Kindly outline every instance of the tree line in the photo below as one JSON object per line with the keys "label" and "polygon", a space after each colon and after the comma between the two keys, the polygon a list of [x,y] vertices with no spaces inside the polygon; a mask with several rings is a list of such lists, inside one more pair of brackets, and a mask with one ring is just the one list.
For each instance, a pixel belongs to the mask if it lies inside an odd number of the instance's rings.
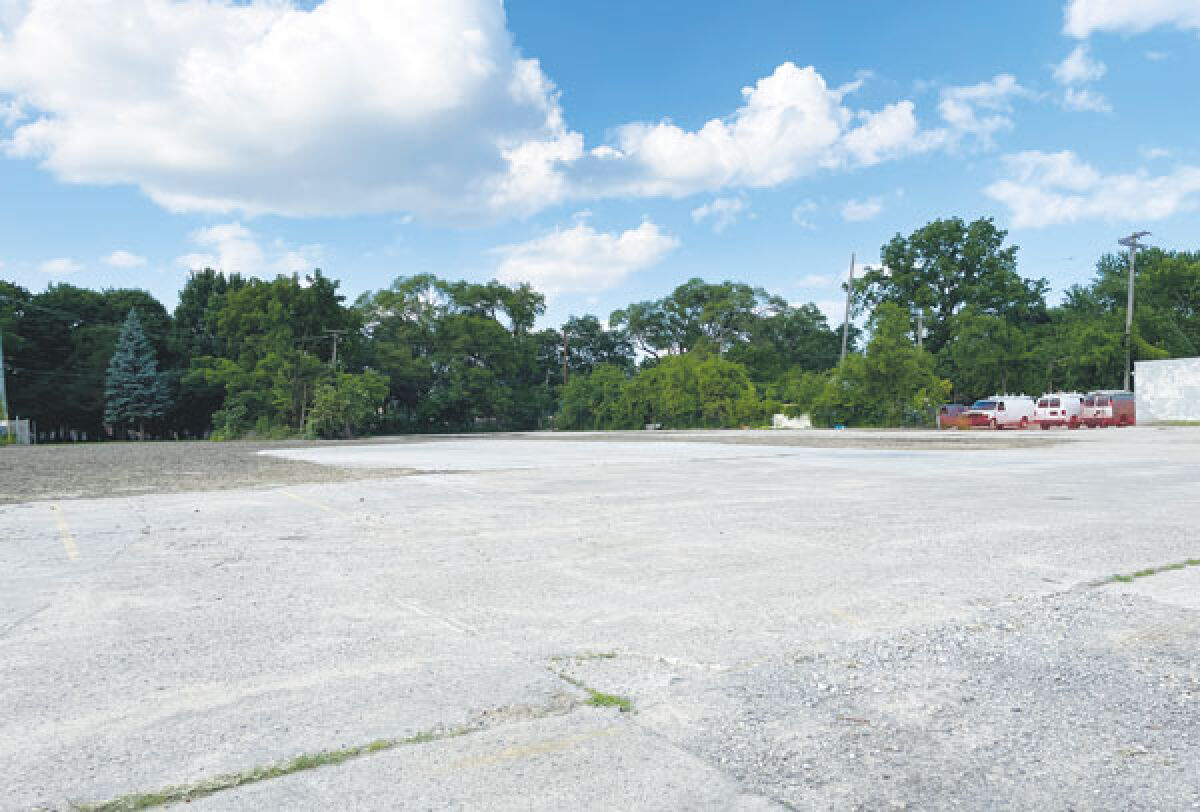
{"label": "tree line", "polygon": [[[1068,288],[1061,304],[1048,306],[1046,280],[1024,278],[1017,271],[1017,249],[991,221],[950,218],[895,237],[881,248],[880,264],[853,281],[847,293],[864,331],[849,326],[849,355],[841,361],[842,325],[832,327],[815,304],[797,304],[741,282],[689,280],[660,299],[631,303],[602,321],[594,315],[573,316],[557,328],[538,327],[546,299],[528,285],[450,281],[430,275],[403,276],[348,303],[337,281],[320,272],[261,279],[210,269],[191,272],[172,312],[145,291],[54,284],[37,294],[0,279],[0,321],[10,413],[35,420],[41,435],[129,436],[131,430],[160,437],[275,437],[559,428],[722,427],[764,424],[774,412],[809,413],[818,425],[926,425],[936,404],[949,400],[965,402],[994,393],[1115,388],[1122,379],[1127,256],[1102,255],[1091,281]],[[1147,250],[1139,256],[1133,338],[1135,359],[1200,355],[1200,253]]]}

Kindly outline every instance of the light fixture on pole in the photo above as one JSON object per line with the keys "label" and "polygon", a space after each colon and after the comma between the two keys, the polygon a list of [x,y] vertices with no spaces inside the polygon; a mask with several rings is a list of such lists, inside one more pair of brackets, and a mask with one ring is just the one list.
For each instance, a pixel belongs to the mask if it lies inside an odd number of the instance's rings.
{"label": "light fixture on pole", "polygon": [[1130,391],[1130,375],[1132,359],[1131,351],[1132,347],[1131,331],[1132,325],[1134,298],[1134,287],[1136,264],[1136,254],[1139,239],[1151,234],[1147,231],[1139,231],[1117,241],[1121,245],[1129,248],[1129,266],[1125,337],[1125,357],[1123,390]]}

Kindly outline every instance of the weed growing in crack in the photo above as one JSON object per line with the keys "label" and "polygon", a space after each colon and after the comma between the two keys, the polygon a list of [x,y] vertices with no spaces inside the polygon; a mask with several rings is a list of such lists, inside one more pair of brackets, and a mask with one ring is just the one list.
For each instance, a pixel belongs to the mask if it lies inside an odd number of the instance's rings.
{"label": "weed growing in crack", "polygon": [[1195,566],[1200,566],[1200,559],[1194,558],[1189,558],[1185,560],[1155,567],[1145,568],[1129,574],[1114,574],[1108,578],[1093,582],[1092,586],[1103,586],[1110,583],[1130,583],[1139,578],[1143,578],[1169,571],[1179,570]]}
{"label": "weed growing in crack", "polygon": [[584,703],[588,705],[601,708],[616,707],[623,713],[633,712],[633,701],[627,697],[596,691],[581,681],[566,674],[560,672],[556,675],[564,681],[588,693],[588,698]]}
{"label": "weed growing in crack", "polygon": [[617,707],[623,713],[627,713],[633,711],[633,705],[631,700],[626,697],[594,691],[590,691],[591,695],[586,704],[596,707]]}
{"label": "weed growing in crack", "polygon": [[320,767],[336,765],[369,754],[373,754],[404,745],[421,744],[464,735],[481,730],[480,726],[468,725],[443,730],[422,731],[408,737],[393,739],[376,739],[368,744],[301,755],[284,762],[251,768],[241,772],[221,775],[196,783],[169,787],[146,793],[134,793],[107,801],[92,803],[72,803],[71,808],[77,812],[133,812],[179,802],[188,802],[230,789]]}

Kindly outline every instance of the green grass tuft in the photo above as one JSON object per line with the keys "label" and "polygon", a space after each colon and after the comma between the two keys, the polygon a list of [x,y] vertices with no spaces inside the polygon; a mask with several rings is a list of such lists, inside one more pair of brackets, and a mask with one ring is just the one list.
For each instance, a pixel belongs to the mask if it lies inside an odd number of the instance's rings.
{"label": "green grass tuft", "polygon": [[594,691],[590,691],[591,695],[586,704],[596,707],[617,707],[623,713],[627,713],[633,711],[633,704],[631,700],[622,696]]}
{"label": "green grass tuft", "polygon": [[565,673],[557,672],[560,679],[586,692],[589,696],[585,704],[597,707],[618,707],[621,713],[633,712],[633,702],[629,698],[618,695],[605,693],[597,691],[588,686],[581,681]]}

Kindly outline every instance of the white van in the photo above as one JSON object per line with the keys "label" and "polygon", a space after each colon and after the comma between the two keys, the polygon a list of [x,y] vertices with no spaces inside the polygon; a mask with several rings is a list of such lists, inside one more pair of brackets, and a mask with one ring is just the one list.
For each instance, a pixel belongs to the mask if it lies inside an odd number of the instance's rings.
{"label": "white van", "polygon": [[995,395],[990,398],[976,401],[967,412],[968,423],[972,427],[985,427],[997,429],[1008,428],[1027,428],[1034,418],[1035,402],[1031,397],[1024,395]]}
{"label": "white van", "polygon": [[1066,426],[1071,429],[1077,429],[1081,424],[1081,419],[1084,395],[1080,393],[1048,393],[1039,398],[1036,405],[1033,420],[1045,430],[1053,426]]}

